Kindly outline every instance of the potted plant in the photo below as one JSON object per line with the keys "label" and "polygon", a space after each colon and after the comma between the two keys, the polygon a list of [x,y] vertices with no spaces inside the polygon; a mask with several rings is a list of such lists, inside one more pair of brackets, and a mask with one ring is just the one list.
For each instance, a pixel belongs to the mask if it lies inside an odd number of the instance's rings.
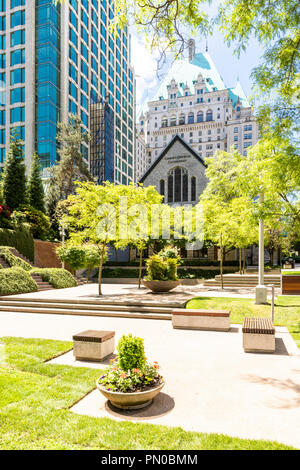
{"label": "potted plant", "polygon": [[177,287],[180,283],[177,273],[177,268],[181,261],[181,260],[176,249],[169,248],[151,256],[146,262],[147,276],[143,280],[143,285],[155,293],[167,292]]}
{"label": "potted plant", "polygon": [[151,363],[147,362],[144,350],[144,340],[141,338],[130,335],[123,335],[117,346],[118,356],[104,372],[104,373],[97,381],[97,388],[109,401],[114,406],[121,409],[139,409],[151,404],[153,399],[160,391],[164,385],[164,380],[158,371],[159,369],[157,362]]}

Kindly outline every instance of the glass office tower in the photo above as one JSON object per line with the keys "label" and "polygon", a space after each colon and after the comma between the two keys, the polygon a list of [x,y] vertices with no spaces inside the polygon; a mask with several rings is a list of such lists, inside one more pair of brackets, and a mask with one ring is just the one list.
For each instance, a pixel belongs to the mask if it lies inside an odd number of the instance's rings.
{"label": "glass office tower", "polygon": [[[114,145],[105,145],[111,171],[107,174],[117,183],[126,184],[134,180],[134,76],[130,61],[130,37],[127,31],[118,31],[116,38],[109,30],[109,21],[113,16],[113,2],[105,0],[65,0],[56,5],[50,0],[0,0],[0,162],[2,166],[9,147],[9,138],[13,127],[24,142],[24,152],[25,162],[29,167],[33,152],[37,151],[44,169],[56,163],[58,156],[58,144],[56,140],[57,122],[67,121],[69,113],[79,114],[84,130],[95,129],[96,123],[91,123],[93,104],[106,102],[109,109],[109,124],[105,123],[109,139]],[[84,143],[81,151],[90,164],[90,148]]]}

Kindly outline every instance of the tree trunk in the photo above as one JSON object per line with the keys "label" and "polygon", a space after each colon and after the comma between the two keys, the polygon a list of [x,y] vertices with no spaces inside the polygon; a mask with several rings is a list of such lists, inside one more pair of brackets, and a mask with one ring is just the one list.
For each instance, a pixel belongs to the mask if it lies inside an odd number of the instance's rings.
{"label": "tree trunk", "polygon": [[143,249],[141,248],[139,252],[139,273],[138,288],[141,288],[141,284],[142,270],[143,253]]}
{"label": "tree trunk", "polygon": [[101,252],[99,268],[98,283],[98,294],[101,295],[102,295],[101,283],[102,277],[103,259],[104,259],[105,245],[103,245]]}
{"label": "tree trunk", "polygon": [[88,268],[87,277],[86,283],[90,282],[89,281],[91,270],[91,268]]}
{"label": "tree trunk", "polygon": [[240,246],[239,248],[239,272],[241,276],[242,272],[242,261],[241,250],[242,250]]}
{"label": "tree trunk", "polygon": [[273,247],[270,251],[270,265],[273,266],[274,260],[274,251]]}
{"label": "tree trunk", "polygon": [[246,249],[247,248],[243,247],[243,274],[245,274],[246,258]]}
{"label": "tree trunk", "polygon": [[221,287],[222,291],[224,287],[223,276],[223,266],[224,250],[222,244],[222,235],[220,235],[220,269],[221,283]]}

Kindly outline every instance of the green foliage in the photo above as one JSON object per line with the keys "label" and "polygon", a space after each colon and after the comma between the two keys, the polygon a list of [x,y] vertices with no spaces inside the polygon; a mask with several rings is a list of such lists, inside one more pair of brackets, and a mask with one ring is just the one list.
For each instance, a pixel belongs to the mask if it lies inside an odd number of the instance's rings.
{"label": "green foliage", "polygon": [[22,259],[17,256],[14,255],[11,251],[11,247],[7,246],[0,246],[0,257],[3,257],[6,262],[11,266],[9,267],[19,267],[26,271],[30,271],[32,267],[31,265]]}
{"label": "green foliage", "polygon": [[28,180],[27,185],[27,200],[29,205],[34,208],[44,213],[45,212],[44,197],[44,190],[41,175],[41,167],[40,160],[37,154],[34,154],[32,161]]}
{"label": "green foliage", "polygon": [[7,206],[0,204],[0,227],[2,228],[6,228],[10,229],[13,228],[11,218],[11,212],[8,206]]}
{"label": "green foliage", "polygon": [[25,223],[29,225],[32,233],[33,237],[42,240],[46,240],[49,234],[50,228],[50,222],[48,217],[42,212],[28,205],[20,205],[18,209],[13,213],[12,218],[14,225],[17,229],[21,227]]}
{"label": "green foliage", "polygon": [[31,276],[29,271],[27,271],[19,267],[11,267],[13,268],[3,269],[0,270],[0,295],[6,295],[17,294],[36,291],[38,290],[38,286]]}
{"label": "green foliage", "polygon": [[160,256],[155,254],[150,257],[146,262],[147,271],[147,275],[146,280],[177,280],[178,278],[177,274],[178,258],[165,258],[165,259]]}
{"label": "green foliage", "polygon": [[60,246],[56,249],[56,253],[57,253],[61,261],[65,262],[66,263],[75,271],[77,270],[85,267],[85,250],[83,247],[68,245],[65,244]]}
{"label": "green foliage", "polygon": [[0,246],[8,246],[15,247],[17,250],[31,261],[34,261],[34,242],[33,237],[29,229],[23,225],[22,230],[14,230],[4,229],[0,228]]}
{"label": "green foliage", "polygon": [[4,202],[12,211],[19,208],[20,205],[26,203],[26,185],[25,166],[22,153],[21,141],[12,137],[11,139],[10,148],[5,160],[3,175],[3,192]]}
{"label": "green foliage", "polygon": [[44,281],[48,282],[55,288],[59,289],[64,288],[75,287],[77,286],[77,282],[70,272],[65,269],[59,268],[33,268],[31,271],[32,274],[37,274],[41,276]]}
{"label": "green foliage", "polygon": [[132,336],[132,334],[127,335],[123,335],[119,341],[117,346],[118,356],[118,363],[120,368],[125,372],[137,368],[142,368],[146,362],[144,347],[144,340],[141,338]]}

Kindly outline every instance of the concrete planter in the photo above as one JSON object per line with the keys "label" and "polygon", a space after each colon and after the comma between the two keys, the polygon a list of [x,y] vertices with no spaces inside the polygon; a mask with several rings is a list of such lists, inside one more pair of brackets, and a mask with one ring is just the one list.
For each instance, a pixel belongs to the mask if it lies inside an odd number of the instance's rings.
{"label": "concrete planter", "polygon": [[142,281],[143,285],[155,293],[160,293],[167,292],[175,288],[179,285],[180,285],[180,280],[172,281],[162,281],[156,280],[150,281],[142,279]]}
{"label": "concrete planter", "polygon": [[164,379],[161,384],[157,386],[152,389],[142,392],[124,393],[126,392],[115,392],[106,390],[99,382],[98,378],[96,385],[98,389],[109,401],[114,407],[125,410],[131,410],[143,408],[147,406],[152,403],[153,399],[159,394],[164,385]]}

